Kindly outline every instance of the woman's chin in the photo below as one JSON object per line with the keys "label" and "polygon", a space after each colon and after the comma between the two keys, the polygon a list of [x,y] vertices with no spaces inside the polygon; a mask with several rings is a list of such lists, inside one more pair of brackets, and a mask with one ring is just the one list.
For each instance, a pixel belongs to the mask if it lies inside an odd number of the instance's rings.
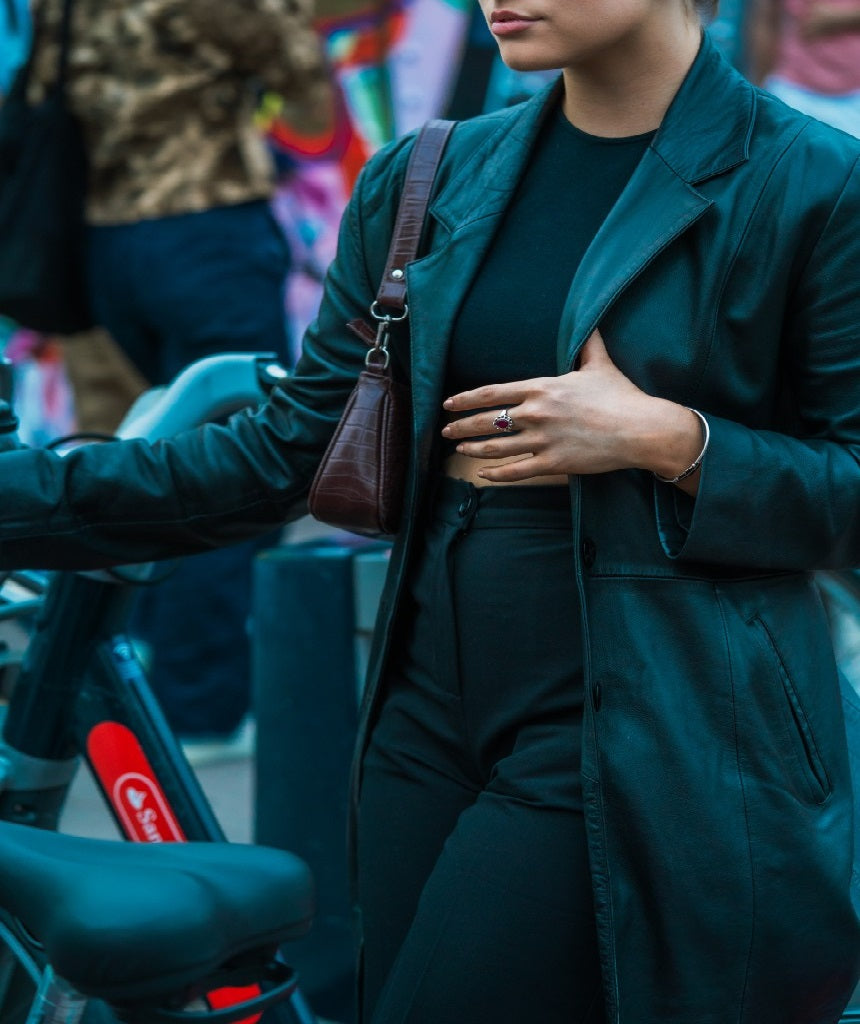
{"label": "woman's chin", "polygon": [[520,51],[516,52],[516,47],[500,47],[500,55],[503,62],[510,69],[517,72],[525,72],[559,70],[561,66],[546,59],[548,58]]}

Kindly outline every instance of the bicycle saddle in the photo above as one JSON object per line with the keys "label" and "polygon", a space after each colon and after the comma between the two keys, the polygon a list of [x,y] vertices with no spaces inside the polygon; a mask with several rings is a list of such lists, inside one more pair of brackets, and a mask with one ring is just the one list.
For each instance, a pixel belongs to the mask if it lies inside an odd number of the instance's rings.
{"label": "bicycle saddle", "polygon": [[203,842],[148,845],[75,837],[0,821],[0,906],[18,919],[42,946],[54,970],[82,993],[111,1003],[158,998],[217,972],[224,963],[256,949],[274,949],[280,942],[300,937],[309,929],[313,910],[312,880],[306,864],[288,852],[265,847]]}

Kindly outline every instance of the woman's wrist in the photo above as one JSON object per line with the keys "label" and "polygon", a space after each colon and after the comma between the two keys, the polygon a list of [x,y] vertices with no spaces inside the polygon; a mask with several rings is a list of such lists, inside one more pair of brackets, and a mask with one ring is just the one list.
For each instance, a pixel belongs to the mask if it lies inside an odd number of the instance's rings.
{"label": "woman's wrist", "polygon": [[681,484],[698,475],[698,464],[703,453],[707,432],[700,414],[682,405],[661,399],[652,398],[642,425],[643,429],[639,436],[639,452],[636,464],[640,468],[648,470],[664,481]]}

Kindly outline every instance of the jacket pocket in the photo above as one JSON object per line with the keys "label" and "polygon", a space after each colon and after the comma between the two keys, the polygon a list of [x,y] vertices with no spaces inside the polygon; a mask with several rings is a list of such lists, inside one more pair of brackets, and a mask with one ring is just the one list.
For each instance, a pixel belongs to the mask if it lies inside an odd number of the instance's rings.
{"label": "jacket pocket", "polygon": [[773,669],[773,675],[780,684],[784,716],[792,760],[797,765],[804,793],[815,803],[823,803],[832,792],[832,784],[821,757],[807,716],[795,685],[770,629],[759,615],[754,615],[748,622],[759,644]]}

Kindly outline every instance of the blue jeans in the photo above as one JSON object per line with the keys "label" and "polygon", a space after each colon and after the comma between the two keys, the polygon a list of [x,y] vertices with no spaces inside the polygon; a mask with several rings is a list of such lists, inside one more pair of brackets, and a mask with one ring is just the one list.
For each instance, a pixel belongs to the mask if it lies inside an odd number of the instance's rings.
{"label": "blue jeans", "polygon": [[[290,260],[288,246],[265,200],[122,225],[89,228],[89,275],[92,305],[97,318],[153,386],[166,383],[193,360],[220,352],[267,351],[287,359],[288,341],[283,291]],[[184,737],[226,735],[235,729],[250,706],[250,649],[247,626],[253,557],[278,538],[270,536],[184,560],[162,584],[140,594],[131,633],[148,644],[153,653],[150,681],[173,729]]]}
{"label": "blue jeans", "polygon": [[220,352],[270,351],[285,359],[288,351],[287,330],[283,292],[290,261],[288,246],[265,200],[199,212],[112,226],[92,226],[89,231],[89,276],[92,307],[98,322],[105,327],[152,385],[165,384],[193,360]]}

